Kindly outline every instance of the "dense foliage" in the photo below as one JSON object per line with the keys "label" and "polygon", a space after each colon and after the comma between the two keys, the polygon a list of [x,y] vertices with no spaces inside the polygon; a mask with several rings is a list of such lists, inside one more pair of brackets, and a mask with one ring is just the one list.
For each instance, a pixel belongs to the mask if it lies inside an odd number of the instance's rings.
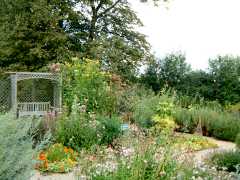
{"label": "dense foliage", "polygon": [[2,0],[0,6],[1,17],[0,50],[0,67],[7,69],[14,70],[19,69],[29,71],[42,69],[51,62],[62,62],[70,60],[72,56],[87,57],[93,59],[98,59],[104,68],[128,78],[135,75],[138,66],[144,61],[148,59],[149,53],[149,46],[144,35],[135,30],[136,28],[143,25],[140,20],[132,9],[128,1],[114,0],[107,1],[101,0],[76,0],[72,1],[64,0],[56,0],[52,1],[44,0],[34,0],[30,1],[26,0]]}
{"label": "dense foliage", "polygon": [[55,135],[57,142],[59,142],[74,149],[79,151],[84,148],[86,149],[90,149],[95,146],[104,144],[108,145],[112,143],[114,139],[118,137],[121,133],[120,126],[120,120],[115,117],[110,117],[112,118],[97,115],[93,112],[87,113],[85,105],[80,105],[77,103],[77,99],[75,99],[72,108],[70,115],[66,115],[61,118],[58,122],[56,131]]}
{"label": "dense foliage", "polygon": [[61,23],[66,15],[61,6],[69,4],[63,1],[61,5],[56,3],[58,1],[36,0],[31,1],[25,0],[18,1],[16,0],[2,0],[0,6],[0,10],[1,16],[0,20],[1,24],[0,28],[1,30],[0,37],[0,67],[12,70],[16,70],[17,69],[29,71],[35,70],[47,65],[50,62],[60,62],[68,59],[70,54],[68,38],[61,26]]}
{"label": "dense foliage", "polygon": [[238,117],[230,113],[213,110],[209,108],[197,108],[193,107],[192,109],[178,108],[177,107],[176,111],[173,115],[175,120],[180,127],[179,128],[180,131],[188,132],[192,133],[196,131],[200,124],[200,127],[204,135],[211,136],[221,139],[226,140],[235,141],[235,139],[237,135],[240,131],[240,122]]}
{"label": "dense foliage", "polygon": [[202,71],[196,70],[198,71],[191,70],[190,66],[186,63],[185,56],[181,54],[171,54],[157,61],[152,61],[149,64],[145,74],[142,75],[141,80],[147,86],[152,88],[156,92],[158,92],[166,86],[172,88],[176,90],[180,96],[185,95],[191,96],[193,98],[197,97],[195,96],[201,97],[207,100],[213,101],[218,100],[222,105],[233,104],[237,104],[240,100],[239,92],[240,88],[239,86],[240,68],[240,61],[239,57],[229,56],[231,55],[223,56],[219,56],[209,61],[209,69],[206,71],[200,70]]}
{"label": "dense foliage", "polygon": [[113,89],[112,91],[113,86],[111,86],[110,80],[111,74],[101,71],[99,62],[87,59],[81,60],[76,58],[72,60],[72,63],[67,63],[64,65],[62,70],[63,74],[63,96],[65,104],[70,112],[74,99],[77,98],[78,102],[76,102],[86,106],[86,112],[94,112],[112,114],[115,110],[116,99]]}
{"label": "dense foliage", "polygon": [[[38,71],[45,71],[48,67],[52,73],[60,73],[62,77],[63,108],[62,113],[48,112],[43,118],[24,118],[16,120],[13,113],[0,114],[0,179],[29,179],[33,167],[32,158],[36,159],[35,168],[43,172],[70,172],[80,163],[80,171],[85,175],[84,179],[171,179],[192,179],[201,178],[210,179],[214,177],[208,169],[189,168],[189,164],[184,164],[184,152],[188,152],[217,147],[205,137],[190,134],[196,133],[224,140],[235,141],[239,149],[240,140],[240,57],[228,56],[219,56],[209,61],[209,69],[205,71],[195,71],[187,64],[185,55],[180,53],[170,54],[158,60],[149,53],[149,46],[144,35],[136,31],[136,27],[143,25],[132,8],[128,0],[1,0],[0,5],[0,71],[11,70]],[[211,160],[218,169],[239,172],[240,155],[238,150],[230,152],[214,154]],[[41,80],[26,81],[17,84],[22,89],[30,89],[35,82],[39,94],[44,95],[47,101],[47,94],[53,94],[51,89],[53,84],[49,82],[44,85]],[[147,69],[142,75],[138,74],[138,69],[148,61]],[[33,155],[37,150],[37,156]],[[48,93],[43,94],[46,89]],[[161,0],[152,0],[158,2]]]}

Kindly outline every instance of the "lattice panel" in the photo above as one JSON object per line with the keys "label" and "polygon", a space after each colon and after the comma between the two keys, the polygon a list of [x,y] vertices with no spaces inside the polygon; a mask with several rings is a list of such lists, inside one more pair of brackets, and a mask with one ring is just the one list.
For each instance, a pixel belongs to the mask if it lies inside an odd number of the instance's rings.
{"label": "lattice panel", "polygon": [[59,74],[45,73],[39,73],[23,72],[18,72],[17,75],[18,76],[17,80],[19,81],[29,79],[48,79],[54,81],[60,81],[60,77]]}
{"label": "lattice panel", "polygon": [[9,77],[1,76],[0,79],[0,112],[4,112],[9,110],[11,105],[11,93],[10,95],[11,90],[11,86],[10,79]]}
{"label": "lattice panel", "polygon": [[23,80],[18,82],[18,91],[17,96],[18,102],[50,102],[52,106],[54,101],[54,96],[53,92],[54,88],[54,84],[49,80],[43,79],[29,79],[27,80]]}

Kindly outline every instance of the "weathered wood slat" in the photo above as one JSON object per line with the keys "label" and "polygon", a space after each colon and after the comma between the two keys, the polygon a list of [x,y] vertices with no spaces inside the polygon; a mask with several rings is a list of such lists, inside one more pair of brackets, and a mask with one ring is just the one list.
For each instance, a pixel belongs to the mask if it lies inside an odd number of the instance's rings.
{"label": "weathered wood slat", "polygon": [[18,103],[18,109],[19,117],[23,116],[27,116],[31,115],[30,116],[34,115],[39,116],[45,115],[50,109],[51,105],[50,102],[25,102],[21,103]]}

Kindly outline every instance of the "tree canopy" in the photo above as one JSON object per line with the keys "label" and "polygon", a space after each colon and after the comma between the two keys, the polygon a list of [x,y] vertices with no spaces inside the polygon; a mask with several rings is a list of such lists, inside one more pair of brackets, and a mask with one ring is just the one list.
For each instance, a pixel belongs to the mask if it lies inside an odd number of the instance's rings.
{"label": "tree canopy", "polygon": [[41,68],[50,62],[57,62],[66,60],[70,54],[69,47],[69,43],[67,40],[67,36],[61,27],[60,22],[65,18],[59,6],[57,6],[52,1],[51,3],[45,0],[3,0],[1,3],[1,16],[0,47],[0,66],[4,68],[33,70]]}
{"label": "tree canopy", "polygon": [[240,101],[240,57],[236,56],[236,57],[228,55],[224,56],[219,56],[215,58],[209,60],[209,67],[207,71],[199,70],[192,70],[185,60],[185,56],[182,54],[171,54],[161,59],[153,61],[148,65],[146,72],[142,75],[141,80],[145,85],[152,88],[156,92],[158,92],[166,86],[175,89],[179,94],[194,97],[198,96],[203,98],[207,100],[215,101],[216,100],[223,104],[234,104]]}
{"label": "tree canopy", "polygon": [[104,68],[119,74],[124,75],[134,74],[140,63],[146,60],[149,54],[149,46],[144,35],[136,31],[136,27],[143,25],[140,20],[130,6],[127,0],[76,0],[72,1],[64,0],[56,0],[52,1],[44,0],[3,0],[1,3],[1,18],[0,49],[1,67],[10,67],[16,69],[36,70],[46,65],[51,62],[59,62],[66,61],[72,56],[88,57],[94,59],[98,59]]}

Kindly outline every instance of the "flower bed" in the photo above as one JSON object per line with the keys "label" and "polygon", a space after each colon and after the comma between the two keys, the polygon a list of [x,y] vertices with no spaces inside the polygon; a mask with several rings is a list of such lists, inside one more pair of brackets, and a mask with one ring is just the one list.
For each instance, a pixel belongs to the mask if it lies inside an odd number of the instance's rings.
{"label": "flower bed", "polygon": [[66,147],[61,144],[55,144],[45,151],[41,151],[38,155],[37,160],[37,164],[36,162],[35,168],[43,172],[55,172],[62,173],[71,171],[77,164],[77,159],[78,153],[73,150],[73,149]]}

